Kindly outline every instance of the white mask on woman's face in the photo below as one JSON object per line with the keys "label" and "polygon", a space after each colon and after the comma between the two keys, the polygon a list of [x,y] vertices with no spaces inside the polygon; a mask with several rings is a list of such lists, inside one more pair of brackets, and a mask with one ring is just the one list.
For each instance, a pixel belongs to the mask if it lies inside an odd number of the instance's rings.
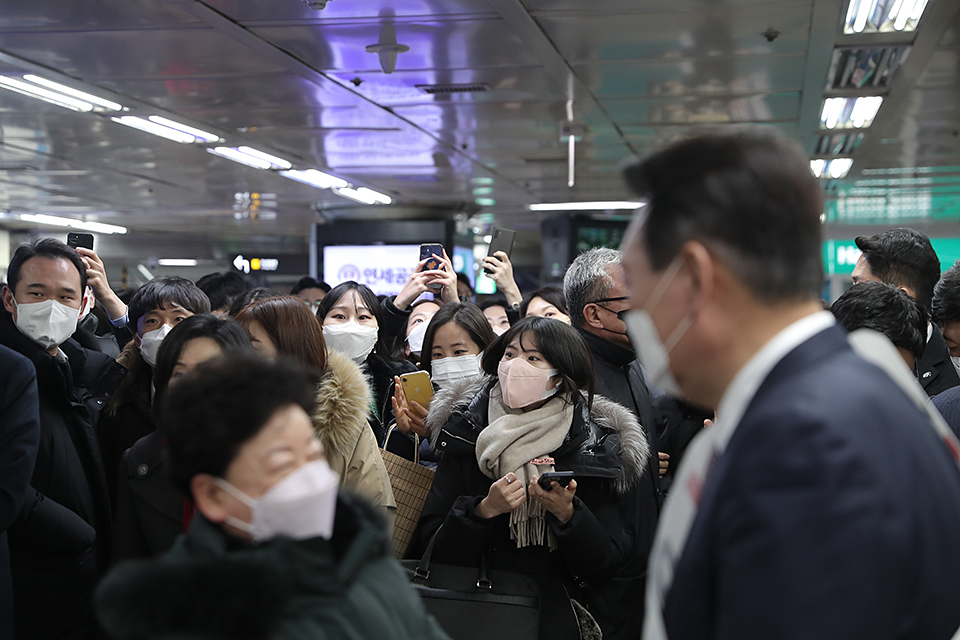
{"label": "white mask on woman's face", "polygon": [[378,328],[358,324],[352,320],[346,323],[323,325],[324,338],[328,348],[339,352],[358,363],[364,361],[374,348],[378,337]]}
{"label": "white mask on woman's face", "polygon": [[407,344],[412,354],[419,358],[421,354],[426,331],[429,323],[425,321],[423,321],[414,326],[407,338]]}
{"label": "white mask on woman's face", "polygon": [[302,540],[318,537],[329,539],[332,535],[335,516],[339,477],[330,467],[325,459],[310,461],[293,471],[274,485],[259,498],[252,498],[223,479],[217,478],[215,483],[251,509],[252,521],[246,522],[229,515],[224,522],[236,528],[249,533],[256,542],[262,542],[280,535]]}
{"label": "white mask on woman's face", "polygon": [[449,383],[461,380],[471,380],[478,379],[484,375],[481,367],[482,353],[478,355],[471,354],[460,356],[448,357],[431,361],[432,381],[441,387],[445,387]]}

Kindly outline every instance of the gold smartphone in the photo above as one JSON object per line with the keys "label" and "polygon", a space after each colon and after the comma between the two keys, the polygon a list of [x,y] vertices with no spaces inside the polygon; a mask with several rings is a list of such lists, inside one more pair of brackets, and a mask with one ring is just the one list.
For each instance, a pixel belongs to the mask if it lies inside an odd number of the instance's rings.
{"label": "gold smartphone", "polygon": [[428,372],[422,371],[416,372],[401,374],[400,379],[404,393],[408,402],[416,401],[422,406],[427,408],[433,396],[433,389]]}

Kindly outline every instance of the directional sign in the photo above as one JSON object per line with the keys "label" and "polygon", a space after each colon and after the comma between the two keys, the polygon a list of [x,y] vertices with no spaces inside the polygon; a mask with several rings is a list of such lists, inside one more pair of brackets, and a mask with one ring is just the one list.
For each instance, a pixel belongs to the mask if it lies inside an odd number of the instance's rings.
{"label": "directional sign", "polygon": [[279,259],[275,258],[269,258],[253,257],[248,259],[241,255],[237,255],[232,263],[235,268],[243,273],[248,274],[252,271],[277,271],[279,267]]}

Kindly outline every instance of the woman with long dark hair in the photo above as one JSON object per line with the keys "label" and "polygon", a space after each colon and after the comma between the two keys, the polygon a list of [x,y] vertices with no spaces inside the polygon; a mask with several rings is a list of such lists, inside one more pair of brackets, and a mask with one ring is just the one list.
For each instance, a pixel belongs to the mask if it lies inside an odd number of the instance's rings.
{"label": "woman with long dark hair", "polygon": [[[585,606],[603,629],[611,621],[610,607],[640,606],[638,602],[625,602],[624,587],[611,581],[626,565],[643,565],[634,550],[633,538],[638,526],[632,491],[644,471],[649,449],[638,421],[626,408],[593,393],[592,358],[583,340],[571,327],[549,318],[525,317],[487,348],[482,363],[486,377],[441,388],[431,403],[427,423],[432,445],[443,454],[415,536],[421,553],[435,535],[435,561],[477,567],[485,554],[490,568],[522,572],[534,578],[541,588],[540,639],[580,638],[580,627],[593,624]],[[537,482],[542,474],[556,471],[573,472],[574,478],[563,486],[554,480],[544,488]],[[633,576],[642,587],[640,574]]]}

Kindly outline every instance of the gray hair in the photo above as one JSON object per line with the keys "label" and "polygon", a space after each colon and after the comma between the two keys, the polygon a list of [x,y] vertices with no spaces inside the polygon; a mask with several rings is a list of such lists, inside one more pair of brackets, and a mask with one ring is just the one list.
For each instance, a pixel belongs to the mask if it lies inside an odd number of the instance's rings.
{"label": "gray hair", "polygon": [[605,298],[614,283],[609,271],[610,266],[619,266],[622,260],[622,251],[601,247],[592,249],[580,254],[569,267],[564,276],[563,287],[568,313],[573,326],[582,326],[586,323],[583,311],[586,304],[596,300]]}

